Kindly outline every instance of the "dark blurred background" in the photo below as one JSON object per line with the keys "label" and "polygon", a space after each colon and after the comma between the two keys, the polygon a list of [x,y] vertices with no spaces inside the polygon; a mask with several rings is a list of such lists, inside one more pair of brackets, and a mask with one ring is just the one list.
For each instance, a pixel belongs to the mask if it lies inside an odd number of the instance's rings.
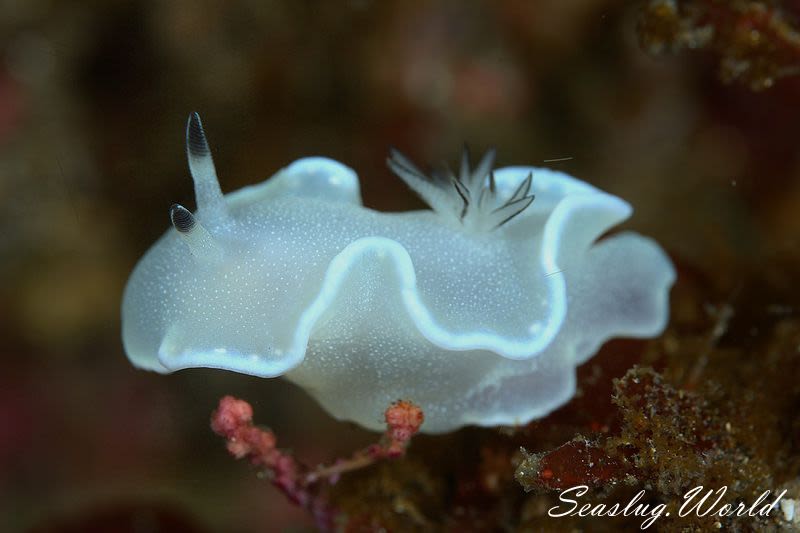
{"label": "dark blurred background", "polygon": [[710,51],[652,57],[643,51],[637,29],[642,3],[605,0],[515,2],[367,0],[332,2],[288,1],[1,0],[0,5],[0,429],[0,530],[90,530],[89,524],[135,523],[144,532],[154,523],[170,523],[173,530],[245,531],[310,527],[312,523],[266,483],[226,456],[222,442],[208,430],[209,414],[224,393],[248,398],[285,445],[310,462],[329,460],[375,439],[352,425],[336,423],[301,392],[287,383],[207,370],[187,370],[167,377],[133,369],[120,344],[119,306],[124,283],[135,262],[168,226],[167,208],[174,202],[195,205],[183,148],[185,119],[195,109],[203,116],[224,192],[261,181],[298,157],[321,154],[342,161],[359,172],[365,205],[390,212],[423,207],[383,163],[389,146],[396,146],[422,164],[456,159],[465,140],[477,151],[496,145],[499,165],[526,164],[558,168],[629,200],[637,210],[626,226],[658,239],[679,265],[702,271],[733,291],[743,271],[755,271],[771,257],[800,247],[800,186],[797,141],[800,83],[788,76],[764,91],[719,79],[718,55]]}

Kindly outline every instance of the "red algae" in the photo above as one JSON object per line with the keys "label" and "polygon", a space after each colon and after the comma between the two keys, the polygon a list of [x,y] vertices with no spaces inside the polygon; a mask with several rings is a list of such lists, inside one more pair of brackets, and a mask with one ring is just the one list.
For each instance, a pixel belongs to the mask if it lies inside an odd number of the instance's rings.
{"label": "red algae", "polygon": [[366,467],[382,459],[398,459],[404,455],[412,437],[418,432],[425,418],[421,409],[410,401],[399,400],[388,407],[385,412],[387,428],[379,443],[358,451],[349,458],[339,459],[329,466],[323,466],[313,469],[297,461],[292,454],[277,448],[277,439],[272,431],[253,426],[253,407],[246,401],[225,395],[220,401],[218,407],[211,415],[211,429],[226,440],[227,451],[237,459],[247,458],[250,463],[265,470],[273,485],[281,491],[290,502],[305,508],[312,514],[319,529],[325,531],[334,530],[339,512],[328,501],[325,489],[319,482],[326,480],[332,484],[336,483],[342,474]]}

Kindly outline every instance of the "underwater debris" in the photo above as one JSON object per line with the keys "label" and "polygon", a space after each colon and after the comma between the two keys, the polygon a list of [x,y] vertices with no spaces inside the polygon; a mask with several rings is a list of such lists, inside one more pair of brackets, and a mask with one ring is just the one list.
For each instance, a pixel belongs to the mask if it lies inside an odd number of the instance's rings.
{"label": "underwater debris", "polygon": [[336,511],[329,503],[320,482],[336,483],[342,474],[363,468],[383,459],[397,459],[403,457],[412,437],[417,434],[424,421],[424,414],[418,406],[406,400],[397,400],[385,410],[386,430],[379,442],[356,452],[350,458],[340,459],[330,465],[311,468],[298,462],[292,455],[277,448],[277,439],[273,432],[253,425],[253,408],[248,402],[226,395],[220,401],[218,407],[211,415],[211,427],[214,432],[226,439],[226,449],[237,459],[246,459],[253,465],[266,471],[272,483],[293,503],[310,511],[321,530],[332,530]]}
{"label": "underwater debris", "polygon": [[796,20],[781,6],[781,2],[767,1],[733,0],[723,2],[712,0],[648,0],[643,3],[638,29],[640,43],[645,50],[654,55],[666,52],[676,52],[682,49],[710,49],[720,56],[719,65],[719,75],[724,83],[740,82],[757,91],[771,87],[779,78],[800,73],[800,34]]}

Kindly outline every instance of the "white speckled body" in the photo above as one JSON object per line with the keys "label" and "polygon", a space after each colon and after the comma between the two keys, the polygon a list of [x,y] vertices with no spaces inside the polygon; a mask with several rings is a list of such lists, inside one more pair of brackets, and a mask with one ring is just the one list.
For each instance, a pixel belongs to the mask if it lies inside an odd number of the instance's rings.
{"label": "white speckled body", "polygon": [[525,167],[495,170],[497,198],[508,198],[531,171],[534,202],[511,221],[491,231],[470,231],[457,219],[432,210],[388,215],[361,206],[357,176],[348,167],[324,158],[304,158],[262,184],[242,189],[207,207],[201,204],[195,216],[203,238],[198,246],[171,228],[138,263],[126,288],[123,305],[123,339],[129,358],[139,367],[165,372],[191,367],[214,367],[267,377],[283,375],[303,387],[337,418],[352,420],[371,429],[383,428],[383,409],[400,397],[423,406],[426,432],[444,432],[466,425],[520,424],[545,415],[568,400],[575,393],[575,367],[595,353],[603,342],[613,336],[642,337],[660,334],[668,318],[668,290],[674,280],[674,271],[666,255],[649,239],[627,232],[594,242],[605,230],[631,215],[631,208],[623,201],[561,173]]}

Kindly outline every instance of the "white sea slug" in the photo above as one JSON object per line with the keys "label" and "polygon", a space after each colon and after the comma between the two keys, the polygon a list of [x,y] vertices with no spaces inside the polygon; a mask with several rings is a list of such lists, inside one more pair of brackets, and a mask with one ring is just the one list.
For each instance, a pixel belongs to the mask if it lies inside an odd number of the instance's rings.
{"label": "white sea slug", "polygon": [[349,167],[319,156],[296,161],[263,183],[222,196],[199,116],[192,114],[187,127],[187,152],[198,204],[195,214],[176,204],[169,210],[173,227],[140,259],[127,284],[122,308],[123,342],[130,360],[139,367],[165,373],[190,367],[213,367],[264,377],[284,376],[307,390],[334,416],[377,430],[383,427],[382,411],[396,398],[409,399],[424,408],[426,432],[441,433],[471,424],[485,426],[521,424],[545,415],[569,400],[576,393],[575,369],[611,337],[651,337],[661,333],[668,319],[668,292],[676,276],[668,257],[652,240],[628,231],[597,241],[604,232],[630,216],[632,209],[626,202],[562,173],[533,167],[492,168],[491,152],[472,170],[466,152],[457,176],[446,171],[429,179],[396,151],[388,160],[390,168],[429,204],[433,210],[385,214],[361,206],[358,177]]}

